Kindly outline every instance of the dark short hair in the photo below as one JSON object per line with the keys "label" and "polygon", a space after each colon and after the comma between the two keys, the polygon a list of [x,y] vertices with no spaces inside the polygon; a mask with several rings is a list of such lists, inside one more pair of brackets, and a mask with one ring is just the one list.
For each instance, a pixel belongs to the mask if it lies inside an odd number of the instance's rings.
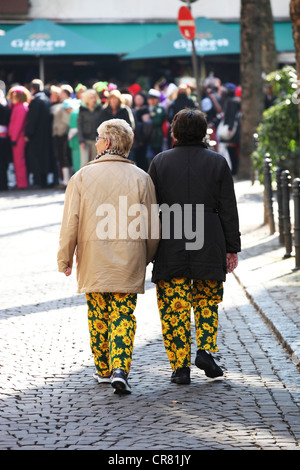
{"label": "dark short hair", "polygon": [[172,135],[176,141],[182,144],[191,142],[196,141],[202,141],[206,134],[207,130],[207,123],[205,115],[202,111],[195,109],[186,108],[179,111],[174,117],[171,126],[171,131]]}

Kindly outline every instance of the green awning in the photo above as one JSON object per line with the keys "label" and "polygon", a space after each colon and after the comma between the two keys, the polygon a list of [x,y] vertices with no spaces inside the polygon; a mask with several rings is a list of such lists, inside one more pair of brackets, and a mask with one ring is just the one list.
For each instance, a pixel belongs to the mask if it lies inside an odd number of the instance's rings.
{"label": "green awning", "polygon": [[[112,54],[129,54],[146,45],[158,39],[178,27],[176,22],[170,23],[123,23],[113,24],[114,23],[105,24],[101,23],[83,24],[64,23],[56,26],[63,26],[67,31],[75,33],[94,42],[101,42],[101,45],[111,51]],[[292,52],[295,50],[292,32],[292,26],[290,21],[274,21],[274,27],[275,41],[278,52]],[[0,42],[3,37],[1,34],[6,33],[19,26],[19,24],[0,23]],[[233,23],[220,23],[240,33],[240,22]]]}
{"label": "green awning", "polygon": [[64,24],[64,27],[70,31],[75,32],[94,41],[101,39],[101,43],[111,50],[116,54],[126,54],[135,50],[139,47],[143,47],[148,43],[157,39],[174,29],[174,23],[130,23],[126,24]]}
{"label": "green awning", "polygon": [[113,51],[103,45],[100,37],[97,42],[79,35],[61,26],[46,20],[36,20],[14,28],[7,32],[4,36],[0,36],[0,55],[37,55],[41,56],[54,55],[107,54],[112,55]]}
{"label": "green awning", "polygon": [[[194,41],[196,54],[200,56],[232,54],[240,54],[240,35],[238,31],[216,21],[205,18],[196,18],[196,36]],[[125,60],[136,59],[145,59],[165,57],[182,57],[191,55],[192,45],[191,41],[183,38],[177,25],[173,30],[156,40],[141,48],[138,48],[133,52],[124,57]]]}
{"label": "green awning", "polygon": [[[288,21],[284,21],[280,22],[274,22],[274,35],[277,52],[291,52],[295,51],[295,47],[293,37],[292,24]],[[226,23],[226,24],[240,33],[240,23]]]}
{"label": "green awning", "polygon": [[281,23],[276,23],[274,26],[274,31],[275,41],[276,47],[278,52],[291,52],[295,51],[295,46],[293,37],[292,24],[289,22],[283,22]]}
{"label": "green awning", "polygon": [[[169,23],[115,24],[64,24],[64,27],[94,41],[100,37],[103,44],[117,54],[129,54],[146,45],[160,38],[174,29],[178,28],[177,22]],[[277,21],[274,24],[274,31],[276,47],[278,52],[290,52],[295,50],[292,32],[292,26],[290,21],[281,22]],[[234,23],[220,23],[223,25],[231,28],[240,33],[240,22]]]}

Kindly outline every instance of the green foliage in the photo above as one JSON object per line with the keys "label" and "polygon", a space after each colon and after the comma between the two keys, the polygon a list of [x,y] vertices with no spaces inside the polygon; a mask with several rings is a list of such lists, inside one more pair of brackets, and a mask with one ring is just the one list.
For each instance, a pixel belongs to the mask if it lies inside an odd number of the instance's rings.
{"label": "green foliage", "polygon": [[276,98],[275,103],[271,107],[264,111],[262,121],[258,127],[255,137],[257,142],[256,149],[252,155],[253,166],[258,172],[261,182],[263,178],[263,163],[265,155],[268,154],[272,161],[273,168],[279,166],[283,169],[289,170],[293,176],[299,176],[299,163],[300,159],[299,138],[299,128],[298,109],[295,98],[300,98],[297,94],[298,87],[296,71],[293,67],[288,66],[280,70],[270,73],[265,79],[265,84],[271,88]]}
{"label": "green foliage", "polygon": [[298,89],[297,76],[296,70],[291,66],[284,66],[281,70],[277,70],[268,74],[265,78],[265,87],[271,86],[273,93],[276,97],[284,97],[293,93]]}

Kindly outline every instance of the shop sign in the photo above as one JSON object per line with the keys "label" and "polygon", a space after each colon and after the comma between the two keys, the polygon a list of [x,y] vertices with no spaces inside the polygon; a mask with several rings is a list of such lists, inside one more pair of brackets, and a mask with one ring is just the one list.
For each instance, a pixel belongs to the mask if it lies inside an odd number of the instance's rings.
{"label": "shop sign", "polygon": [[67,44],[65,40],[61,39],[62,40],[52,40],[50,34],[32,34],[26,39],[18,38],[11,40],[11,46],[16,49],[20,49],[20,52],[34,52],[38,53],[47,52],[52,52],[57,49],[61,49],[65,48]]}

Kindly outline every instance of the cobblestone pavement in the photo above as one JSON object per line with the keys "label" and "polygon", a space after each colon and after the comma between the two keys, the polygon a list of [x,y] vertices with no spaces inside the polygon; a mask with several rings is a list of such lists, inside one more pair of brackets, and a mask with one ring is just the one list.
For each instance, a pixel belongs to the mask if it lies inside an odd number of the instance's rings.
{"label": "cobblestone pavement", "polygon": [[[125,396],[114,395],[110,385],[98,385],[93,378],[93,359],[90,353],[85,301],[84,296],[76,294],[75,275],[68,279],[56,271],[56,253],[64,196],[60,191],[25,191],[2,193],[0,200],[1,305],[0,318],[1,343],[0,348],[0,450],[104,450],[116,452],[128,449],[132,452],[145,449],[150,451],[241,450],[299,450],[300,432],[300,373],[289,352],[283,348],[253,298],[251,303],[244,281],[248,282],[252,294],[262,296],[271,295],[261,286],[260,292],[253,278],[255,260],[259,271],[260,253],[254,260],[255,240],[253,229],[257,219],[249,220],[250,214],[260,210],[259,191],[244,183],[237,183],[237,192],[240,203],[242,228],[245,235],[245,249],[236,275],[230,275],[225,285],[225,298],[220,310],[220,321],[218,362],[224,369],[224,378],[210,380],[193,365],[191,385],[170,384],[171,373],[163,345],[153,285],[150,281],[150,267],[148,272],[145,295],[139,295],[137,309],[137,332],[130,378],[133,394]],[[274,276],[273,297],[284,312],[286,306],[278,293]],[[247,281],[247,271],[251,279]]]}
{"label": "cobblestone pavement", "polygon": [[[242,243],[243,249],[239,257],[240,263],[235,275],[246,290],[248,295],[269,324],[283,345],[287,348],[296,364],[300,364],[300,270],[295,270],[295,258],[293,252],[291,257],[285,258],[286,248],[279,243],[278,222],[278,210],[275,196],[273,206],[276,233],[270,234],[269,226],[262,224],[264,218],[263,199],[263,187],[257,183],[253,185],[246,183],[237,183],[236,188],[240,210],[239,212],[243,231]],[[290,202],[291,219],[292,227],[294,219],[293,202],[292,198]]]}

